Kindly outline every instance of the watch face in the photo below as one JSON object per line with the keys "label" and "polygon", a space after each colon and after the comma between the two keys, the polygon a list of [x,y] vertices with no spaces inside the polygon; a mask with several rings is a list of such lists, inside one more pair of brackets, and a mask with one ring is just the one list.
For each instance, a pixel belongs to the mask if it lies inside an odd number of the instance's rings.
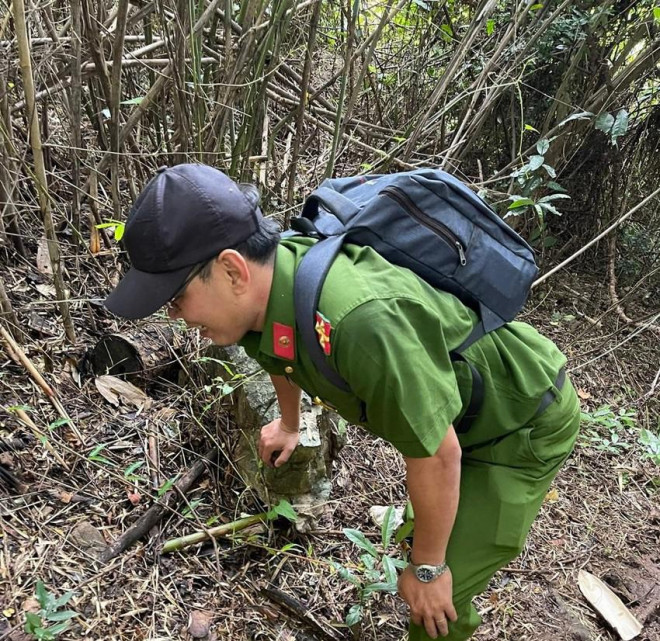
{"label": "watch face", "polygon": [[432,581],[435,577],[435,573],[433,569],[429,567],[421,567],[417,568],[416,573],[419,580],[423,582],[428,582]]}

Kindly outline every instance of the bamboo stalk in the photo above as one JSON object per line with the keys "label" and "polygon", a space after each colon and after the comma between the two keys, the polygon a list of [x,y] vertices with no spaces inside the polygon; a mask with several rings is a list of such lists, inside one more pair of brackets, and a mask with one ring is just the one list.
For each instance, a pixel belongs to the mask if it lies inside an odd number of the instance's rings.
{"label": "bamboo stalk", "polygon": [[191,468],[176,481],[173,488],[160,497],[158,502],[153,505],[126,531],[113,543],[106,548],[100,556],[101,562],[107,562],[120,554],[139,539],[144,536],[156,525],[160,522],[164,515],[174,509],[181,499],[204,471],[209,463],[215,463],[218,455],[218,448],[214,446],[205,456],[198,458]]}
{"label": "bamboo stalk", "polygon": [[82,49],[81,45],[82,35],[81,0],[71,0],[72,42],[72,50],[73,56],[71,74],[70,108],[71,112],[71,140],[72,182],[74,186],[71,214],[71,222],[76,243],[82,243],[82,232],[80,224],[80,193],[77,187],[80,183],[80,156],[83,145],[81,127],[82,114],[81,103],[82,80],[81,75]]}
{"label": "bamboo stalk", "polygon": [[[304,118],[305,111],[307,104],[309,86],[311,74],[312,60],[316,42],[316,37],[320,14],[321,5],[318,1],[313,8],[309,28],[309,34],[307,43],[305,61],[303,71],[299,102],[296,121],[296,133],[293,142],[293,146],[291,160],[289,167],[289,177],[287,191],[287,204],[293,206],[295,182],[295,178],[297,171],[298,159],[303,136]],[[284,228],[288,229],[290,222],[290,212],[288,211],[285,218]]]}
{"label": "bamboo stalk", "polygon": [[375,31],[375,34],[371,44],[361,61],[359,74],[357,80],[354,84],[345,110],[341,117],[341,121],[339,125],[339,137],[343,134],[348,122],[351,117],[362,88],[365,77],[369,67],[381,34],[387,22],[393,0],[388,0],[387,8],[380,21]]}
{"label": "bamboo stalk", "polygon": [[417,145],[423,131],[427,130],[429,119],[435,114],[438,105],[444,96],[447,89],[454,82],[464,60],[468,54],[477,36],[482,29],[487,18],[496,6],[496,0],[485,0],[477,12],[477,18],[472,21],[468,32],[455,52],[439,83],[434,90],[429,100],[427,110],[415,124],[403,152],[403,160],[409,160]]}
{"label": "bamboo stalk", "polygon": [[49,256],[53,272],[53,279],[59,303],[59,307],[67,339],[71,344],[75,344],[75,333],[71,317],[62,275],[58,240],[56,236],[51,210],[50,197],[48,190],[43,151],[34,96],[35,95],[24,1],[20,0],[13,0],[15,27],[19,53],[20,64],[26,98],[31,147],[33,155],[35,173],[34,178],[38,193],[38,198],[44,224],[45,232],[48,244]]}
{"label": "bamboo stalk", "polygon": [[129,0],[119,0],[117,7],[117,19],[112,52],[112,59],[113,65],[111,71],[110,102],[111,124],[110,139],[113,158],[111,165],[111,188],[113,204],[114,218],[119,221],[121,214],[121,203],[119,191],[120,159],[121,146],[119,144],[119,137],[121,122],[120,104],[121,96],[121,74],[125,33],[129,7]]}
{"label": "bamboo stalk", "polygon": [[333,175],[339,142],[343,133],[342,122],[344,103],[351,65],[353,45],[355,37],[355,30],[357,23],[359,9],[360,5],[359,0],[353,0],[349,13],[348,33],[346,41],[346,49],[343,69],[341,78],[340,87],[335,120],[335,128],[329,154],[329,158],[324,173],[325,178],[329,178]]}
{"label": "bamboo stalk", "polygon": [[258,514],[242,518],[235,521],[211,528],[205,531],[198,532],[166,541],[162,549],[162,553],[167,553],[180,550],[190,546],[210,539],[228,535],[232,535],[253,525],[267,522],[268,519],[266,511]]}

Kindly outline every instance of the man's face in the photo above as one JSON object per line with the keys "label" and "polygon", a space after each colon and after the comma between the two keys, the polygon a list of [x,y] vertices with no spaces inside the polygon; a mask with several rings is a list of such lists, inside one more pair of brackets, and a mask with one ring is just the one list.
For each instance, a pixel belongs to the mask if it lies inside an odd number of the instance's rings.
{"label": "man's face", "polygon": [[195,327],[199,329],[201,336],[211,339],[214,343],[224,346],[234,344],[253,328],[255,321],[255,310],[251,289],[252,281],[247,263],[241,255],[231,250],[226,250],[212,261],[210,277],[203,280],[199,274],[193,277],[180,295],[168,304],[168,313],[171,319],[183,319],[189,327]]}

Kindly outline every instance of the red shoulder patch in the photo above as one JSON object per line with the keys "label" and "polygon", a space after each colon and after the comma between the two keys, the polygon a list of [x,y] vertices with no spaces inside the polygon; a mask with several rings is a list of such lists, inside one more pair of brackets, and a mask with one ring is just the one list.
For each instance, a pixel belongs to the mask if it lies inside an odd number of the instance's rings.
{"label": "red shoulder patch", "polygon": [[291,326],[284,325],[279,323],[273,323],[273,353],[277,356],[284,359],[292,361],[295,360],[295,351],[294,328]]}

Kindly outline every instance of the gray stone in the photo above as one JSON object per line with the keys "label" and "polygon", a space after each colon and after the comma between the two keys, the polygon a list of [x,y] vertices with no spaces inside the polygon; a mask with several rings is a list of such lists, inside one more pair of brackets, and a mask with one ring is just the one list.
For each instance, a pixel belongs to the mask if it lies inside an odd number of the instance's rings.
{"label": "gray stone", "polygon": [[[252,487],[266,504],[274,505],[281,499],[286,499],[293,505],[299,516],[296,526],[302,532],[312,528],[330,496],[332,463],[344,442],[339,429],[339,416],[317,405],[312,405],[304,394],[299,443],[288,462],[278,468],[268,468],[261,463],[257,454],[257,446],[261,427],[279,416],[279,411],[274,390],[267,373],[238,346],[225,347],[211,346],[205,355],[214,359],[232,363],[231,370],[246,375],[246,381],[234,391],[235,402],[232,413],[241,435],[236,448],[236,466],[247,486]],[[214,364],[212,360],[206,362],[207,373],[212,377],[220,376],[226,380],[229,376],[224,367],[207,367]]]}

